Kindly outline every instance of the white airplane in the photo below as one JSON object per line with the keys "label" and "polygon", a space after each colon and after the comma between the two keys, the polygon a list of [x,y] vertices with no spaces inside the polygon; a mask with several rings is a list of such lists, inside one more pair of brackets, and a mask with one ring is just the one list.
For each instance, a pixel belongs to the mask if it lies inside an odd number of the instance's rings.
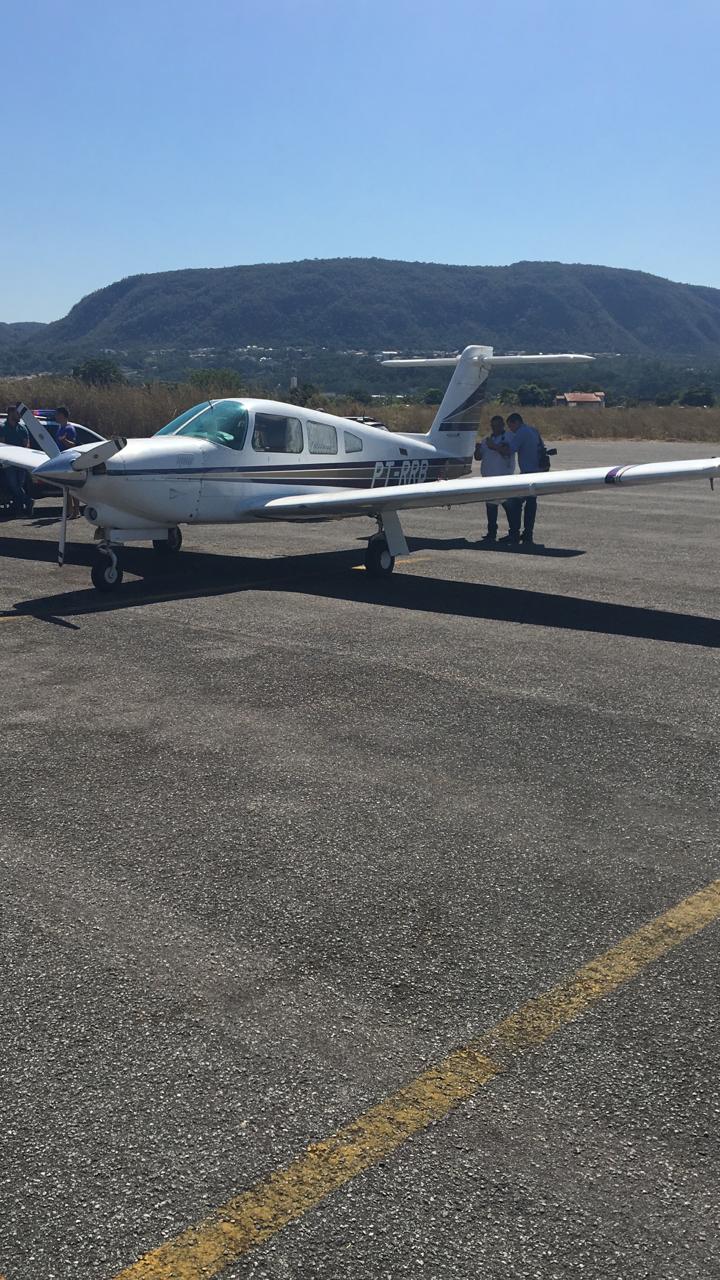
{"label": "white airplane", "polygon": [[487,478],[470,476],[485,381],[493,367],[584,361],[593,357],[578,354],[495,356],[491,347],[471,345],[458,356],[436,359],[390,360],[383,363],[416,368],[455,366],[452,377],[428,434],[396,433],[323,412],[256,398],[236,398],[202,402],[180,415],[148,439],[114,439],[60,451],[52,436],[29,410],[22,409],[22,419],[39,447],[35,450],[0,444],[0,465],[21,467],[64,491],[58,561],[64,563],[68,491],[83,499],[85,519],[96,529],[97,556],[90,575],[98,591],[117,589],[123,576],[117,548],[130,541],[151,541],[159,554],[177,553],[182,543],[180,525],[229,524],[264,521],[318,521],[360,515],[376,520],[377,530],[369,539],[365,560],[367,571],[378,576],[391,574],[397,556],[409,554],[399,517],[407,509],[490,501],[499,503],[511,498],[648,483],[720,476],[720,458],[568,470]]}

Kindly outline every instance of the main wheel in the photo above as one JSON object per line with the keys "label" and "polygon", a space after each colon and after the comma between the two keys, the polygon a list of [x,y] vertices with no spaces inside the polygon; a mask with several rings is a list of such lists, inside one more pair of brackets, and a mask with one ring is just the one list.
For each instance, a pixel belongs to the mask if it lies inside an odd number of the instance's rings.
{"label": "main wheel", "polygon": [[394,569],[395,559],[390,552],[385,538],[374,538],[369,541],[365,557],[365,564],[367,572],[376,577],[384,577],[390,575]]}
{"label": "main wheel", "polygon": [[175,554],[180,551],[182,544],[182,534],[180,529],[176,527],[169,531],[168,539],[153,539],[153,545],[154,549],[157,554],[164,556]]}
{"label": "main wheel", "polygon": [[105,555],[100,555],[91,567],[91,579],[95,588],[102,592],[110,592],[116,590],[122,582],[123,576],[123,570],[118,562]]}

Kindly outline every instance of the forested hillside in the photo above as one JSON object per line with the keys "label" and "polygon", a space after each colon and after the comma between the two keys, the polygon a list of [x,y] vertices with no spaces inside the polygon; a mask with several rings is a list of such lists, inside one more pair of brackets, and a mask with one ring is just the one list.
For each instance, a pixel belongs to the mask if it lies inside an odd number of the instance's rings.
{"label": "forested hillside", "polygon": [[128,277],[79,301],[65,318],[46,326],[1,325],[0,340],[3,367],[56,366],[63,358],[110,349],[121,354],[169,348],[183,350],[293,345],[338,350],[454,350],[470,342],[490,343],[500,350],[583,350],[643,356],[719,358],[720,354],[720,290],[680,284],[639,272],[578,264],[523,262],[504,267],[469,267],[370,259],[337,259],[169,272]]}

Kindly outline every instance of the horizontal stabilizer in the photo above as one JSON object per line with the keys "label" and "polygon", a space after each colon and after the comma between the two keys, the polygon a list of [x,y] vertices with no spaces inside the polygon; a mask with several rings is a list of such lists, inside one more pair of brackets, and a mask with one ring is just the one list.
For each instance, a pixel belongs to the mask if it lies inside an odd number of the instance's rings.
{"label": "horizontal stabilizer", "polygon": [[405,359],[399,358],[388,359],[381,362],[383,366],[391,366],[401,368],[421,368],[444,367],[454,367],[459,363],[460,355],[455,356],[432,358],[409,358]]}
{"label": "horizontal stabilizer", "polygon": [[595,357],[589,354],[575,353],[554,353],[550,354],[538,353],[539,354],[503,355],[490,357],[489,362],[492,367],[532,364],[576,363],[594,361]]}
{"label": "horizontal stabilizer", "polygon": [[[490,368],[516,365],[585,362],[591,362],[596,358],[588,354],[576,353],[566,353],[503,355],[494,355],[491,348],[479,349],[473,360]],[[461,355],[426,358],[390,359],[382,361],[382,365],[398,367],[415,368],[454,367],[460,362]]]}

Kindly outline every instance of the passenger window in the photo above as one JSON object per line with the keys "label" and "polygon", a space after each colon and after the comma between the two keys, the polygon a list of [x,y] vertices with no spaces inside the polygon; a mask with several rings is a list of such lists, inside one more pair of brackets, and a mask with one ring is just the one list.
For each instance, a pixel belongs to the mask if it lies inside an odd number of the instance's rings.
{"label": "passenger window", "polygon": [[363,449],[363,442],[361,438],[352,433],[346,431],[344,434],[344,444],[346,453],[350,453],[361,452]]}
{"label": "passenger window", "polygon": [[308,420],[307,426],[308,448],[311,454],[320,454],[333,455],[338,453],[337,431],[333,425]]}
{"label": "passenger window", "polygon": [[302,427],[300,421],[295,418],[256,412],[252,442],[253,449],[260,452],[301,453],[303,446]]}

